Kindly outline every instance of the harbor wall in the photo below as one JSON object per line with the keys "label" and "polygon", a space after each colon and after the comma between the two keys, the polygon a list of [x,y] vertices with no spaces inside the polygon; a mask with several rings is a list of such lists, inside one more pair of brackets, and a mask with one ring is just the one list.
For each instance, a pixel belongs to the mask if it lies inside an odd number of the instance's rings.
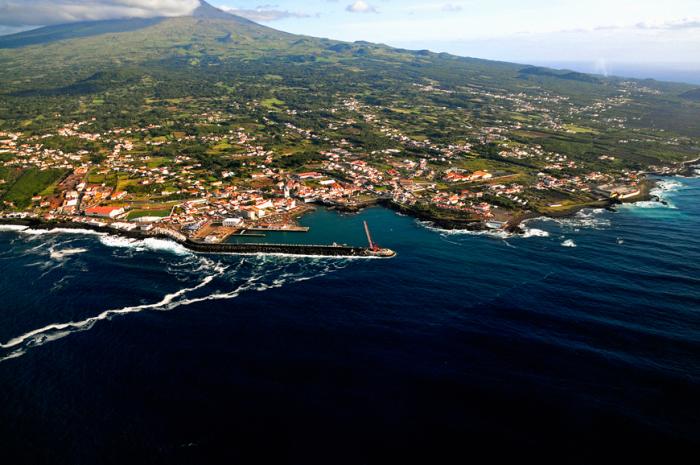
{"label": "harbor wall", "polygon": [[46,221],[34,218],[15,219],[7,218],[1,218],[0,224],[23,226],[33,229],[41,229],[50,230],[61,229],[88,230],[135,239],[158,238],[171,240],[181,244],[191,251],[205,253],[244,254],[279,254],[325,256],[348,257],[366,257],[375,255],[368,248],[333,245],[276,244],[256,243],[204,243],[185,238],[183,235],[167,233],[158,227],[152,231],[130,230],[120,230],[88,223],[74,222]]}

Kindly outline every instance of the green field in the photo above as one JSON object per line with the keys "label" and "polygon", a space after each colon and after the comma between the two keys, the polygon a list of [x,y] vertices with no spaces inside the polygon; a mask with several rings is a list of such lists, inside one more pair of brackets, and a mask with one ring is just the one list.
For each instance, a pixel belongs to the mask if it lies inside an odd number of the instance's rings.
{"label": "green field", "polygon": [[[435,185],[417,196],[427,204],[437,191],[475,190],[484,195],[512,183],[535,208],[555,203],[578,204],[596,200],[589,195],[559,197],[534,187],[542,175],[561,180],[602,179],[595,171],[622,182],[628,174],[696,158],[700,144],[700,103],[695,98],[697,85],[598,76],[421,51],[413,51],[364,42],[349,43],[285,33],[233,16],[210,12],[208,16],[90,22],[43,28],[0,38],[0,119],[4,131],[22,132],[20,143],[73,155],[71,164],[89,167],[88,181],[129,192],[130,218],[167,215],[164,202],[219,195],[233,185],[269,196],[280,195],[272,182],[252,181],[253,174],[269,170],[281,177],[314,169],[351,183],[351,175],[340,168],[326,168],[328,152],[342,148],[344,163],[361,159],[381,173],[396,167],[400,177]],[[7,168],[0,176],[8,181],[0,187],[1,198],[21,208],[29,205],[33,194],[51,194],[56,177],[32,171],[21,174]],[[447,170],[468,171],[487,170],[495,176],[491,182],[443,183]],[[115,134],[115,128],[129,129],[118,137],[57,136],[57,131],[81,121],[84,133]],[[129,140],[131,150],[121,150],[121,160],[108,161],[120,137]],[[2,158],[10,166],[23,166],[24,154]],[[379,192],[393,191],[385,179],[371,188]],[[567,191],[591,192],[579,183]],[[511,205],[504,195],[492,202]],[[411,163],[425,169],[409,169]]]}
{"label": "green field", "polygon": [[135,210],[130,212],[127,216],[127,220],[133,220],[138,218],[147,217],[159,217],[163,218],[169,216],[171,212],[170,208],[166,209],[156,210]]}
{"label": "green field", "polygon": [[13,202],[17,208],[26,208],[31,205],[31,198],[39,194],[48,189],[66,174],[66,170],[59,170],[55,169],[42,171],[36,168],[32,168],[23,172],[8,188],[2,198],[3,201]]}

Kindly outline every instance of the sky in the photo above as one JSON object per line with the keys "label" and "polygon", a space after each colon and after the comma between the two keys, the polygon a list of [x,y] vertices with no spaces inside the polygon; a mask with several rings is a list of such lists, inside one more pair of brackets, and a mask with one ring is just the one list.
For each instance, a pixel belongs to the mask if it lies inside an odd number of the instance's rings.
{"label": "sky", "polygon": [[[273,27],[290,32],[350,41],[363,40],[407,48],[449,52],[459,55],[535,64],[553,64],[578,63],[600,73],[614,72],[616,68],[635,66],[700,71],[700,0],[361,0],[209,0],[212,4]],[[174,16],[189,13],[199,0],[0,0],[0,32],[10,32],[19,28],[60,22],[130,16]]]}

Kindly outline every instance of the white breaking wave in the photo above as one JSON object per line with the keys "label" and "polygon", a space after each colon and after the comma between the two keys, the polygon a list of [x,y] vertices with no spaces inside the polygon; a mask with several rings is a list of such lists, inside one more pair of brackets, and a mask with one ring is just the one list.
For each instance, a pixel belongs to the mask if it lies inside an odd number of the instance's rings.
{"label": "white breaking wave", "polygon": [[75,322],[61,323],[51,324],[29,332],[13,339],[4,344],[0,344],[0,348],[6,349],[14,347],[40,335],[54,331],[85,329],[89,329],[96,322],[110,317],[114,315],[121,315],[129,313],[133,313],[147,309],[153,309],[167,305],[175,299],[190,292],[195,291],[207,285],[214,279],[214,275],[206,276],[203,281],[194,287],[182,289],[176,292],[167,295],[159,302],[152,304],[146,304],[118,309],[113,309],[105,311],[98,315],[81,321]]}
{"label": "white breaking wave", "polygon": [[51,234],[55,232],[55,231],[43,229],[33,229],[28,228],[18,231],[25,235],[34,236],[38,236],[42,235]]}
{"label": "white breaking wave", "polygon": [[15,225],[0,225],[0,232],[20,232],[29,229],[27,226]]}
{"label": "white breaking wave", "polygon": [[154,251],[164,251],[180,255],[188,255],[192,253],[184,246],[173,241],[164,239],[148,238],[141,240],[127,238],[119,236],[107,235],[101,235],[99,240],[104,245],[109,247],[124,248],[130,248],[139,251],[149,250]]}
{"label": "white breaking wave", "polygon": [[179,255],[187,255],[191,253],[187,248],[180,244],[171,240],[151,238],[147,238],[142,241],[143,247],[150,250],[155,251],[165,251]]}
{"label": "white breaking wave", "polygon": [[577,231],[580,229],[603,229],[611,227],[611,221],[604,216],[605,209],[585,209],[576,213],[574,216],[562,218],[540,217],[525,221],[524,225],[532,221],[545,222],[552,222],[557,224],[562,228]]}
{"label": "white breaking wave", "polygon": [[430,222],[418,221],[419,224],[429,230],[440,233],[443,238],[450,236],[463,236],[467,235],[474,236],[483,236],[498,239],[505,240],[517,237],[522,238],[545,237],[549,237],[550,233],[544,230],[536,228],[527,228],[526,225],[529,220],[525,220],[522,224],[524,231],[522,235],[511,233],[504,230],[480,230],[476,231],[466,230],[451,230],[439,228],[435,226]]}
{"label": "white breaking wave", "polygon": [[576,243],[572,240],[570,239],[568,239],[561,243],[562,247],[574,248],[577,247]]}
{"label": "white breaking wave", "polygon": [[[10,352],[6,355],[0,355],[0,362],[21,356],[30,348],[38,347],[77,332],[90,330],[97,322],[120,316],[147,311],[167,311],[201,302],[233,299],[245,292],[260,292],[281,287],[286,284],[304,281],[317,278],[331,272],[344,268],[344,263],[320,259],[301,261],[296,257],[288,260],[278,257],[265,256],[254,259],[244,258],[233,268],[206,258],[198,257],[197,268],[190,268],[190,273],[210,273],[198,284],[166,295],[157,302],[107,310],[83,320],[64,323],[53,323],[18,336],[0,345],[0,349]],[[218,290],[203,296],[192,295],[212,284],[215,279],[223,279],[227,278],[243,280],[231,291]],[[246,277],[238,276],[244,267],[250,268],[250,274]]]}
{"label": "white breaking wave", "polygon": [[[331,261],[332,260],[338,260],[342,261],[351,260],[366,260],[383,259],[382,257],[370,256],[348,256],[338,255],[340,256],[326,255],[300,254],[281,253],[255,252],[248,253],[242,252],[212,252],[208,255],[229,256],[254,257],[261,258],[270,257],[277,258],[300,259],[314,259]],[[205,252],[199,252],[199,254],[208,254]]]}
{"label": "white breaking wave", "polygon": [[140,240],[127,238],[121,236],[113,235],[108,232],[97,231],[86,229],[59,228],[51,229],[31,229],[25,226],[9,225],[0,225],[0,231],[8,231],[19,232],[23,234],[36,237],[46,235],[69,234],[86,235],[97,236],[102,244],[111,247],[133,248],[139,251],[149,250],[156,251],[166,251],[180,256],[192,253],[182,245],[170,240],[154,238],[148,238]]}
{"label": "white breaking wave", "polygon": [[54,248],[50,248],[49,251],[50,257],[55,260],[62,260],[67,257],[84,253],[88,251],[88,249],[82,248],[69,248],[61,250],[55,250]]}
{"label": "white breaking wave", "polygon": [[[79,321],[74,322],[49,324],[12,339],[4,344],[0,344],[0,348],[5,349],[12,349],[16,347],[23,346],[19,351],[24,351],[26,348],[40,346],[52,341],[56,340],[76,332],[89,330],[99,321],[105,320],[114,316],[140,312],[144,310],[153,309],[157,309],[171,305],[176,299],[206,286],[214,279],[216,275],[211,275],[206,277],[197,285],[193,287],[183,289],[167,295],[157,303],[126,307],[119,309],[113,309],[105,311],[96,316]],[[0,360],[0,361],[17,356],[13,353]]]}
{"label": "white breaking wave", "polygon": [[666,201],[665,202],[653,201],[641,201],[630,204],[632,208],[652,209],[667,208],[675,209],[676,207],[672,205]]}
{"label": "white breaking wave", "polygon": [[657,182],[656,187],[649,192],[653,195],[657,195],[662,194],[665,192],[675,191],[678,190],[684,186],[683,183],[676,180],[663,180]]}
{"label": "white breaking wave", "polygon": [[535,237],[549,237],[550,233],[546,231],[540,229],[534,228],[526,228],[524,233],[522,237],[526,238]]}
{"label": "white breaking wave", "polygon": [[99,239],[102,244],[109,247],[117,247],[132,248],[136,247],[137,240],[123,237],[119,236],[103,236]]}
{"label": "white breaking wave", "polygon": [[669,193],[677,191],[683,188],[684,184],[676,180],[662,180],[657,182],[655,188],[650,191],[651,195],[658,197],[661,201],[648,201],[636,202],[631,205],[641,208],[666,208],[677,209],[673,204],[669,202],[667,195]]}
{"label": "white breaking wave", "polygon": [[74,234],[85,235],[102,236],[106,234],[105,232],[101,232],[87,229],[57,228],[49,230],[45,229],[31,229],[27,228],[20,231],[23,234],[34,236],[50,235],[59,234]]}
{"label": "white breaking wave", "polygon": [[446,235],[458,236],[462,235],[483,236],[501,239],[507,239],[513,237],[513,234],[507,232],[502,230],[480,230],[476,231],[460,229],[445,229],[437,227],[431,222],[416,220],[419,225],[431,231]]}

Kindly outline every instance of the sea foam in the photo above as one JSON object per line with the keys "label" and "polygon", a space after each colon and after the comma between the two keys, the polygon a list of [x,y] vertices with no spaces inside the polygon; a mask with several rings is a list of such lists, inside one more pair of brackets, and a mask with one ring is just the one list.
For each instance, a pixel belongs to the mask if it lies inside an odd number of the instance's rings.
{"label": "sea foam", "polygon": [[[349,261],[316,259],[298,260],[297,256],[291,258],[267,256],[241,258],[234,267],[202,256],[188,255],[184,260],[189,261],[196,257],[197,263],[190,263],[190,277],[205,273],[208,274],[195,285],[167,294],[156,302],[107,310],[86,319],[64,323],[53,323],[31,331],[0,344],[0,362],[21,356],[30,348],[38,347],[77,332],[89,330],[98,322],[120,316],[147,311],[167,311],[201,302],[233,299],[245,292],[260,292],[281,287],[287,284],[313,279],[344,268]],[[148,241],[136,241],[137,247],[172,248],[172,241]],[[110,242],[110,236],[106,236],[99,239]],[[211,288],[207,294],[201,295],[207,288]]]}
{"label": "sea foam", "polygon": [[549,237],[550,233],[546,231],[540,229],[534,228],[526,228],[522,237],[526,238],[535,237]]}
{"label": "sea foam", "polygon": [[182,245],[170,240],[153,238],[148,238],[141,240],[133,239],[111,235],[101,235],[100,242],[107,247],[124,248],[128,248],[140,251],[150,250],[151,251],[163,251],[172,253],[178,255],[187,255],[192,253],[187,248]]}
{"label": "sea foam", "polygon": [[29,229],[27,226],[17,225],[0,225],[0,232],[20,232]]}
{"label": "sea foam", "polygon": [[467,235],[472,236],[482,236],[500,239],[507,239],[513,237],[513,234],[503,230],[477,230],[455,229],[446,229],[435,226],[432,222],[416,220],[419,225],[431,231],[436,232],[442,235],[453,236]]}
{"label": "sea foam", "polygon": [[68,248],[60,250],[56,250],[53,248],[49,249],[50,257],[55,260],[62,260],[68,257],[84,253],[88,251],[88,249],[82,248]]}

